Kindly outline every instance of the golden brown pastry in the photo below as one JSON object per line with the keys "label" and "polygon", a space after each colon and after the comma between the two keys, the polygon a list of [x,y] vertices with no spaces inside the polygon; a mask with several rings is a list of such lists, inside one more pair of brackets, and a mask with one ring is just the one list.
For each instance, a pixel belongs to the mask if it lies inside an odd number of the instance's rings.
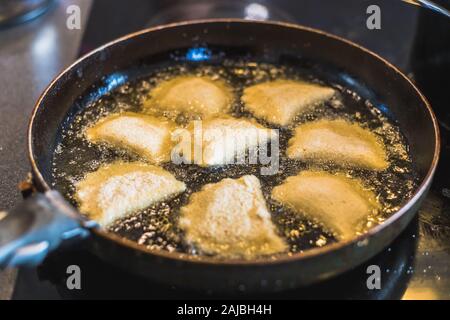
{"label": "golden brown pastry", "polygon": [[[174,150],[178,153],[189,163],[194,163],[203,166],[221,165],[235,163],[240,163],[237,161],[245,161],[246,152],[250,150],[256,152],[258,146],[264,145],[267,147],[269,141],[279,138],[276,130],[268,129],[257,123],[256,121],[243,118],[234,118],[226,116],[197,122],[192,122],[190,126],[186,129],[189,133],[187,139],[183,140],[181,134],[179,143]],[[257,162],[256,155],[253,161]]]}
{"label": "golden brown pastry", "polygon": [[387,157],[385,148],[381,140],[374,134],[368,130],[364,129],[357,124],[342,120],[321,120],[304,124],[297,127],[294,135],[289,142],[289,146],[287,150],[287,156],[292,159],[297,159],[309,161],[328,162],[333,162],[344,166],[359,167],[376,170],[385,170],[388,166]]}
{"label": "golden brown pastry", "polygon": [[169,172],[159,167],[138,162],[127,163],[119,161],[111,164],[104,165],[94,172],[89,173],[80,181],[76,185],[76,192],[75,197],[80,206],[80,211],[86,214],[91,218],[98,222],[103,226],[107,226],[115,220],[123,217],[136,211],[144,209],[158,202],[165,200],[178,194],[184,192],[186,187],[184,183],[178,180]]}
{"label": "golden brown pastry", "polygon": [[185,232],[188,243],[194,244],[202,251],[209,254],[214,254],[226,258],[252,258],[256,256],[274,254],[287,250],[287,245],[277,234],[261,191],[259,180],[254,176],[248,175],[237,179],[224,179],[217,183],[207,184],[198,192],[193,194],[188,205],[181,208],[180,226]]}
{"label": "golden brown pastry", "polygon": [[86,130],[86,136],[88,140],[94,143],[103,142],[119,148],[130,150],[141,156],[152,163],[160,163],[170,160],[170,153],[172,148],[171,133],[175,128],[175,124],[168,120],[131,112],[123,112],[125,113],[114,114],[107,116],[94,125]]}
{"label": "golden brown pastry", "polygon": [[298,175],[287,178],[285,182],[272,190],[272,198],[282,204],[311,219],[314,219],[321,223],[337,234],[338,239],[350,239],[360,230],[362,225],[370,215],[376,215],[380,209],[380,205],[378,202],[374,193],[365,189],[359,180],[350,178],[339,174],[332,174],[321,171],[302,171]]}
{"label": "golden brown pastry", "polygon": [[283,80],[276,80],[274,81],[266,82],[249,87],[244,89],[244,93],[242,97],[246,110],[252,113],[255,117],[280,126],[285,126],[291,123],[297,115],[331,98],[336,92],[331,88],[301,81]]}
{"label": "golden brown pastry", "polygon": [[188,118],[201,117],[202,119],[217,115],[226,113],[230,110],[232,102],[232,94],[231,90],[225,82],[221,80],[213,80],[207,77],[187,76],[179,76],[161,83],[150,92],[150,99],[145,102],[144,107],[148,112],[158,112],[176,116],[181,113]]}

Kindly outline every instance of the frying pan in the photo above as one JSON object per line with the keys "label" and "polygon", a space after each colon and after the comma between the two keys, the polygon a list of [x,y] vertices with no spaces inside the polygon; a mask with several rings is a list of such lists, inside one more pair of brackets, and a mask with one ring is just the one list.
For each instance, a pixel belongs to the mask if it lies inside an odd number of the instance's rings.
{"label": "frying pan", "polygon": [[[246,291],[251,292],[276,291],[310,284],[333,276],[355,267],[378,253],[398,236],[415,215],[430,186],[438,160],[440,144],[437,121],[428,102],[411,81],[395,67],[377,55],[351,42],[318,30],[296,25],[276,22],[260,22],[232,19],[215,19],[173,24],[153,28],[134,33],[107,44],[83,57],[65,70],[51,83],[39,99],[31,116],[28,135],[28,146],[34,186],[38,192],[0,219],[0,266],[5,267],[40,263],[49,252],[62,245],[89,236],[90,249],[102,259],[140,275],[165,284],[218,292]],[[74,115],[88,104],[124,82],[137,78],[152,65],[171,62],[175,59],[188,59],[191,48],[220,48],[221,54],[210,58],[219,61],[225,57],[251,57],[256,60],[277,63],[288,61],[313,68],[324,79],[351,89],[372,102],[387,116],[397,123],[408,141],[411,155],[417,169],[419,184],[411,199],[384,222],[359,237],[275,259],[241,260],[223,260],[174,252],[155,251],[98,228],[95,222],[87,220],[56,191],[52,189],[52,157],[62,129],[70,123]],[[194,55],[194,59],[203,59],[203,55]]]}

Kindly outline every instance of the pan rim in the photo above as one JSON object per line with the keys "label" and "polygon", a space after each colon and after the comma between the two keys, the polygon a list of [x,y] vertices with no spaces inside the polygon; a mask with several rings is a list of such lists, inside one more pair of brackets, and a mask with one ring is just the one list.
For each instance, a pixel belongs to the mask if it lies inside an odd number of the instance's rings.
{"label": "pan rim", "polygon": [[34,107],[29,121],[27,137],[28,155],[34,178],[38,180],[45,192],[51,190],[38,167],[33,147],[33,128],[34,120],[41,106],[44,99],[57,82],[74,67],[98,52],[119,43],[146,33],[189,25],[215,23],[243,23],[282,27],[306,31],[339,41],[362,51],[380,61],[406,81],[413,89],[425,106],[432,121],[435,137],[435,147],[432,162],[425,176],[411,198],[396,212],[389,217],[382,223],[372,228],[367,232],[351,239],[334,243],[321,247],[312,248],[302,252],[290,254],[286,253],[271,257],[262,257],[254,260],[236,259],[222,259],[204,256],[195,256],[184,253],[153,250],[122,237],[100,229],[93,229],[92,232],[96,235],[119,244],[129,249],[163,258],[176,260],[182,262],[203,264],[219,266],[262,266],[270,264],[281,264],[310,259],[319,256],[361,243],[365,243],[377,234],[404,215],[422,196],[427,190],[433,178],[439,159],[441,142],[438,122],[429,102],[413,82],[400,70],[381,56],[362,46],[349,40],[321,30],[293,23],[274,21],[257,21],[234,18],[218,18],[216,19],[204,19],[185,21],[155,26],[122,36],[99,47],[81,57],[60,72],[50,83],[39,97]]}

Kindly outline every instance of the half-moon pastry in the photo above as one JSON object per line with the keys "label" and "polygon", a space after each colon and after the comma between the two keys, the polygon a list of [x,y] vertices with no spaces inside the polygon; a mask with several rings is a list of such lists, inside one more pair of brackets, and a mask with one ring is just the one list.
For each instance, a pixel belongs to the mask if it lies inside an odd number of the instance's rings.
{"label": "half-moon pastry", "polygon": [[192,195],[188,205],[181,208],[180,226],[185,232],[187,242],[196,246],[203,252],[229,258],[250,258],[261,255],[268,255],[278,253],[287,250],[287,245],[277,234],[260,188],[259,180],[254,175],[249,175],[236,179],[224,179],[217,183],[207,184],[198,192]]}
{"label": "half-moon pastry", "polygon": [[159,167],[138,162],[126,163],[121,161],[105,165],[101,167],[96,171],[89,173],[80,181],[75,184],[76,192],[75,197],[80,206],[80,211],[84,213],[104,226],[108,225],[117,219],[121,218],[136,211],[144,209],[158,202],[163,201],[183,192],[186,187],[184,183],[178,180],[169,172]]}
{"label": "half-moon pastry", "polygon": [[157,111],[174,115],[182,114],[188,118],[193,118],[197,115],[203,119],[216,115],[226,113],[230,110],[232,102],[232,94],[231,90],[225,82],[221,80],[213,80],[208,77],[186,76],[179,76],[161,83],[150,92],[150,98],[145,102],[144,107],[148,112]]}
{"label": "half-moon pastry", "polygon": [[375,195],[372,191],[365,189],[359,180],[347,177],[340,174],[332,174],[321,171],[302,171],[298,175],[287,178],[284,183],[276,187],[272,191],[272,198],[280,203],[309,218],[318,221],[335,233],[338,239],[348,239],[356,234],[369,216],[377,214],[380,209],[380,205]]}
{"label": "half-moon pastry", "polygon": [[189,163],[194,163],[203,166],[223,165],[225,164],[238,163],[245,160],[246,152],[250,150],[255,157],[252,161],[257,162],[256,155],[258,146],[267,148],[269,141],[273,141],[278,138],[278,134],[276,130],[266,128],[255,121],[243,118],[221,117],[202,121],[194,121],[188,128],[189,134],[185,140],[182,139],[183,135],[180,134],[180,141],[173,151],[180,153],[185,160]]}
{"label": "half-moon pastry", "polygon": [[297,127],[294,135],[289,142],[289,146],[287,150],[287,156],[292,159],[297,159],[309,161],[326,162],[333,162],[344,166],[359,167],[376,170],[385,170],[388,166],[387,157],[385,148],[381,140],[373,133],[356,124],[343,120],[321,120],[304,124]]}
{"label": "half-moon pastry", "polygon": [[245,109],[252,113],[257,118],[262,119],[270,123],[282,126],[289,125],[297,115],[318,105],[331,98],[336,92],[331,88],[301,81],[283,80],[276,80],[274,81],[266,82],[245,88],[242,98],[241,98],[245,105]]}
{"label": "half-moon pastry", "polygon": [[115,147],[131,150],[152,163],[160,163],[170,160],[170,153],[172,148],[171,133],[175,128],[175,124],[168,120],[131,112],[123,112],[125,113],[114,114],[107,116],[94,125],[86,130],[86,136],[88,140],[94,143],[102,142],[107,143]]}

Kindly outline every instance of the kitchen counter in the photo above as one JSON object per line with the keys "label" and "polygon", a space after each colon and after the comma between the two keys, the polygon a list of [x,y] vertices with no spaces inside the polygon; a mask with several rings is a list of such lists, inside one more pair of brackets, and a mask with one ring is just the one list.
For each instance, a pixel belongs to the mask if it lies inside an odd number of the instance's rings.
{"label": "kitchen counter", "polygon": [[[57,74],[67,65],[74,61],[77,55],[84,28],[80,30],[69,30],[66,26],[66,8],[70,5],[77,5],[81,7],[82,27],[88,16],[92,0],[62,0],[49,9],[47,13],[27,23],[0,29],[0,210],[6,210],[22,199],[17,187],[18,183],[26,178],[29,167],[26,146],[26,136],[28,120],[34,105],[42,91]],[[4,298],[11,291],[6,288],[12,283],[11,279],[16,275],[14,271],[0,273],[0,298]]]}

